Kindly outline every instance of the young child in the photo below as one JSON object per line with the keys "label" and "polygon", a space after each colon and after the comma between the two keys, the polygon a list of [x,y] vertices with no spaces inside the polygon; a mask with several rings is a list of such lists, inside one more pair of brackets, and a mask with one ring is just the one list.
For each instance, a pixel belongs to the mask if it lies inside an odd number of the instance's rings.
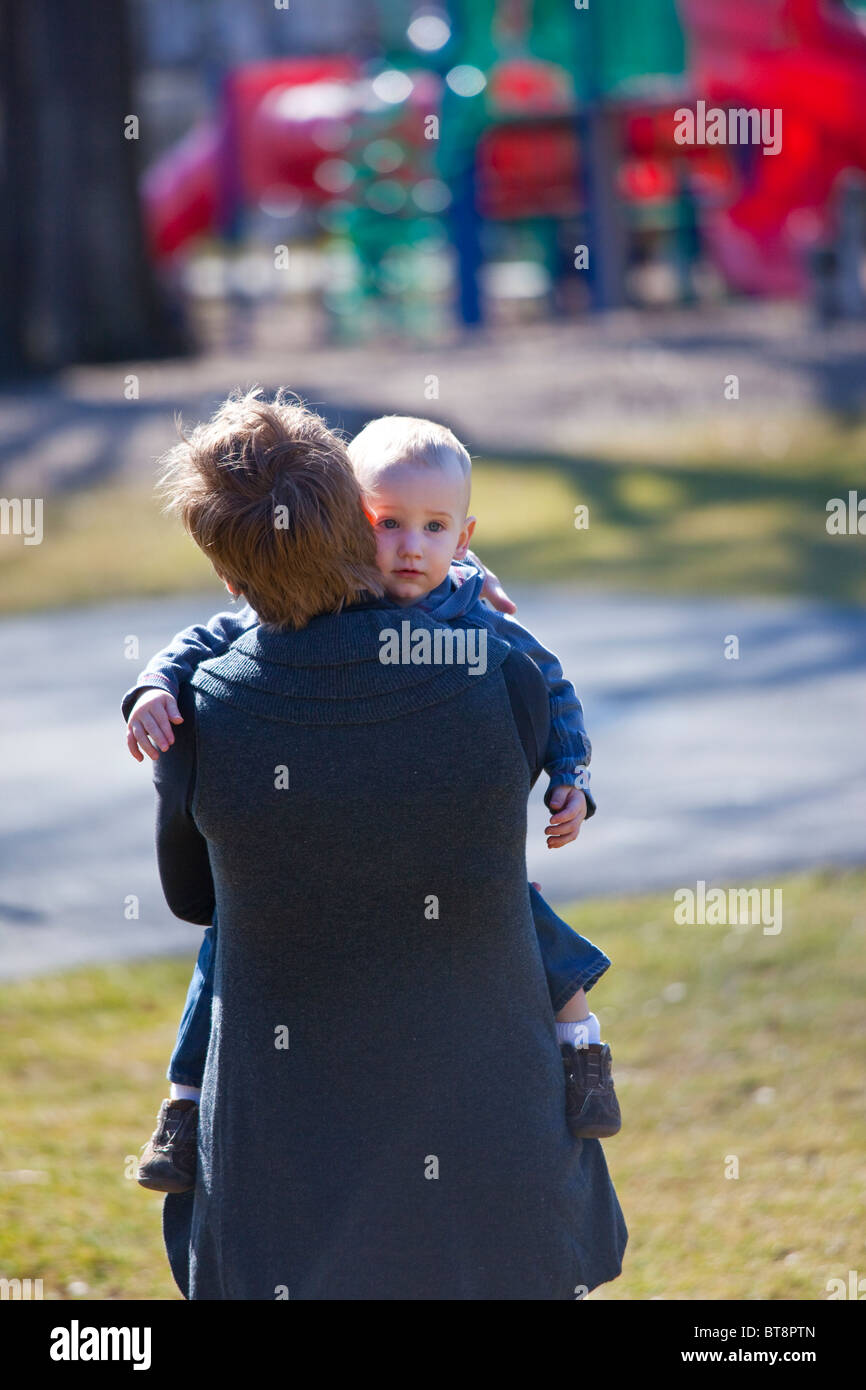
{"label": "young child", "polygon": [[[595,813],[587,767],[592,753],[579,700],[555,657],[509,615],[486,607],[482,599],[486,574],[468,550],[476,519],[469,516],[471,462],[467,451],[449,429],[426,420],[391,415],[368,423],[347,450],[377,539],[377,561],[388,600],[397,608],[417,607],[451,627],[486,628],[532,658],[546,679],[550,698],[551,733],[543,764],[551,780],[544,801],[553,814],[545,832],[549,848],[560,848],[577,837],[582,820]],[[610,1137],[622,1124],[612,1078],[610,1048],[602,1042],[597,1017],[588,1011],[586,993],[610,965],[609,958],[555,915],[533,885],[530,894],[539,947],[546,971],[564,1063],[568,1125],[574,1137]],[[156,1129],[142,1156],[137,1181],[159,1191],[182,1191],[194,1186],[196,1112],[209,1035],[216,918],[205,933],[168,1072],[172,1095],[162,1103]],[[190,680],[201,661],[219,654],[260,619],[248,604],[237,612],[219,613],[205,626],[187,628],[150,662],[122,703],[130,752],[140,762],[145,754],[154,760],[174,742],[172,724],[183,722],[175,700],[182,682]]]}

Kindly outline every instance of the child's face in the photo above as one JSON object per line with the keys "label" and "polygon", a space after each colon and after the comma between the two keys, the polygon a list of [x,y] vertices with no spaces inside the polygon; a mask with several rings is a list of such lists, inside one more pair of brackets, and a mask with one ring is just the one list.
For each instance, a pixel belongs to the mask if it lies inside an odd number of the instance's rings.
{"label": "child's face", "polygon": [[465,555],[476,520],[467,517],[467,482],[455,458],[442,466],[403,462],[390,465],[377,476],[372,491],[365,494],[365,508],[374,527],[377,543],[377,564],[383,576],[386,593],[398,606],[407,606],[417,602],[444,580],[449,571],[451,560]]}

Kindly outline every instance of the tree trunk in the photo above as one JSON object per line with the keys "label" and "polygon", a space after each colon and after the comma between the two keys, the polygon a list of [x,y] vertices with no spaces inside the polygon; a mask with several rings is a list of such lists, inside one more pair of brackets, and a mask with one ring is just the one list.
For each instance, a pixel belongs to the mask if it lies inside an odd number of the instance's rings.
{"label": "tree trunk", "polygon": [[71,363],[159,356],[183,351],[187,343],[177,313],[168,307],[147,260],[138,194],[138,141],[125,138],[125,119],[134,112],[129,28],[124,0],[0,0],[0,371],[5,375],[51,370]]}

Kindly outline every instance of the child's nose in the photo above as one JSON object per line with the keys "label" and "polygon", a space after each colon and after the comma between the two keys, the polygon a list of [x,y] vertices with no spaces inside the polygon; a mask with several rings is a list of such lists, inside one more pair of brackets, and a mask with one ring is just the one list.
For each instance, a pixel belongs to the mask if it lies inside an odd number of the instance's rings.
{"label": "child's nose", "polygon": [[418,556],[421,552],[421,537],[418,533],[404,532],[402,539],[401,552],[408,556]]}

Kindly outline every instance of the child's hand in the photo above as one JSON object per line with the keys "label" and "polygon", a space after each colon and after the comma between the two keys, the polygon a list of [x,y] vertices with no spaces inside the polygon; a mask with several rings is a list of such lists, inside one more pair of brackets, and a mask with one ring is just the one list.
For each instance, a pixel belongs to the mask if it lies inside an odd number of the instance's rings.
{"label": "child's hand", "polygon": [[547,848],[561,847],[577,838],[581,824],[586,816],[588,807],[584,792],[578,788],[561,785],[552,792],[550,800],[551,819],[544,832],[547,837]]}
{"label": "child's hand", "polygon": [[127,745],[131,754],[137,761],[142,762],[144,753],[154,761],[159,757],[158,748],[165,752],[174,741],[172,726],[183,722],[175,698],[165,690],[153,689],[140,696],[132,709],[128,722]]}

